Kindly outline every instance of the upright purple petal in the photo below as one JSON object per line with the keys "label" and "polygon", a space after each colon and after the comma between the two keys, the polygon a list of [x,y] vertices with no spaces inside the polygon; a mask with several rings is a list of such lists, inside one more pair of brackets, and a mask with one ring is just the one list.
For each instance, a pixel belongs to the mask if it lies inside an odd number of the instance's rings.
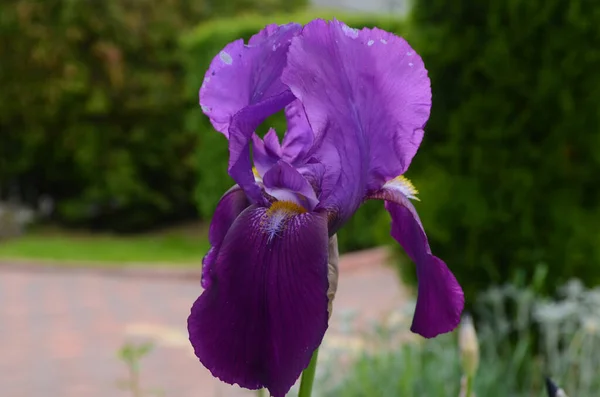
{"label": "upright purple petal", "polygon": [[253,156],[254,164],[258,172],[262,177],[277,161],[282,160],[296,167],[300,167],[308,162],[307,154],[312,147],[314,139],[314,135],[306,117],[302,104],[298,101],[294,101],[285,107],[285,111],[288,129],[284,136],[282,144],[280,144],[275,130],[271,128],[262,140],[258,135],[253,134],[252,138],[253,144]]}
{"label": "upright purple petal", "polygon": [[288,56],[288,65],[283,73],[282,80],[302,103],[315,136],[315,156],[319,158],[329,156],[328,151],[337,151],[342,162],[337,182],[322,192],[323,207],[337,207],[341,212],[340,216],[343,220],[356,210],[367,192],[381,187],[386,180],[405,171],[418,148],[423,136],[423,128],[428,118],[431,104],[430,82],[421,59],[403,39],[377,28],[358,30],[352,29],[338,21],[328,22],[316,20],[306,25],[301,35],[293,39]]}
{"label": "upright purple petal", "polygon": [[284,136],[282,145],[283,149],[282,158],[287,162],[291,164],[298,162],[302,162],[311,148],[314,141],[314,135],[307,118],[302,103],[297,100],[287,106],[285,111],[287,122],[287,131]]}
{"label": "upright purple petal", "polygon": [[265,99],[279,94],[287,89],[281,82],[280,77],[282,69],[285,65],[287,52],[291,38],[300,31],[301,26],[297,24],[280,25],[270,25],[251,38],[246,46],[241,38],[225,46],[213,60],[207,72],[199,94],[202,109],[209,118],[216,129],[229,138],[229,129],[233,116],[245,107],[258,103]]}
{"label": "upright purple petal", "polygon": [[286,63],[287,52],[292,38],[300,32],[301,26],[297,24],[289,24],[280,26],[270,25],[251,39],[248,45],[244,45],[243,40],[238,40],[227,45],[213,60],[206,74],[204,82],[200,90],[200,102],[203,110],[209,117],[214,127],[228,137],[230,155],[228,171],[230,175],[254,202],[259,203],[263,202],[259,187],[255,184],[250,157],[250,140],[255,129],[269,116],[281,110],[295,98],[281,81],[281,73]]}
{"label": "upright purple petal", "polygon": [[199,359],[215,376],[225,382],[251,389],[268,388],[273,397],[284,397],[309,362],[314,351],[320,344],[327,328],[328,286],[327,272],[328,246],[327,222],[325,214],[295,212],[282,205],[268,209],[256,206],[249,207],[236,220],[225,237],[214,266],[214,280],[193,305],[188,322],[190,338]]}
{"label": "upright purple petal", "polygon": [[261,177],[282,158],[281,152],[282,152],[278,137],[274,129],[270,128],[263,140],[256,133],[252,135],[253,153],[253,162],[258,172]]}
{"label": "upright purple petal", "polygon": [[414,206],[401,192],[389,190],[383,190],[370,197],[386,200],[385,206],[392,218],[392,228],[391,233],[395,240],[399,242],[416,265],[418,281],[418,291],[417,302],[411,330],[427,338],[431,338],[443,333],[450,332],[458,326],[464,306],[464,296],[461,288],[454,276],[443,261],[432,254],[425,232]]}
{"label": "upright purple petal", "polygon": [[208,252],[203,259],[202,276],[202,286],[205,288],[209,287],[212,280],[212,267],[215,261],[222,243],[229,229],[235,220],[243,210],[247,208],[250,204],[245,194],[238,186],[234,186],[227,192],[222,197],[217,205],[210,225],[208,238],[211,246]]}
{"label": "upright purple petal", "polygon": [[294,99],[293,94],[289,91],[285,91],[277,95],[264,100],[256,104],[248,106],[239,112],[233,117],[230,128],[229,150],[230,154],[228,171],[230,175],[254,202],[260,204],[265,204],[260,187],[256,184],[254,175],[252,171],[252,164],[250,154],[250,142],[256,128],[269,116],[281,110]]}

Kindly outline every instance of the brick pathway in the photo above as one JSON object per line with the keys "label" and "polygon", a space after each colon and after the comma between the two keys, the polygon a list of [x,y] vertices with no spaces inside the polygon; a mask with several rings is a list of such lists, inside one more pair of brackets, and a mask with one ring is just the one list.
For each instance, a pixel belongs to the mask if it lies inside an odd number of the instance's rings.
{"label": "brick pathway", "polygon": [[[0,264],[0,395],[8,397],[119,397],[129,395],[115,387],[117,380],[125,375],[125,367],[116,356],[117,350],[127,341],[152,340],[156,348],[142,361],[142,377],[144,386],[163,390],[165,396],[190,397],[239,397],[256,395],[214,381],[194,356],[188,341],[185,327],[190,305],[200,292],[198,278],[149,277],[139,274],[134,277],[89,271],[43,270]],[[355,310],[357,324],[363,324],[387,313],[400,305],[406,296],[399,286],[394,271],[381,265],[385,258],[384,250],[374,250],[342,257],[339,289],[334,308],[334,314],[324,347],[349,342],[341,337],[344,313]]]}

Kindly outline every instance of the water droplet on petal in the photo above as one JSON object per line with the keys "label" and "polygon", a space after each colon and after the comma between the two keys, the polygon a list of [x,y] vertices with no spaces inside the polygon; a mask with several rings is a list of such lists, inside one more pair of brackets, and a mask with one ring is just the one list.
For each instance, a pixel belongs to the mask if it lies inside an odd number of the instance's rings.
{"label": "water droplet on petal", "polygon": [[372,46],[374,44],[374,40],[369,40],[367,44],[368,46]]}
{"label": "water droplet on petal", "polygon": [[220,58],[222,62],[228,65],[231,65],[233,60],[230,54],[224,51],[221,51],[219,55]]}

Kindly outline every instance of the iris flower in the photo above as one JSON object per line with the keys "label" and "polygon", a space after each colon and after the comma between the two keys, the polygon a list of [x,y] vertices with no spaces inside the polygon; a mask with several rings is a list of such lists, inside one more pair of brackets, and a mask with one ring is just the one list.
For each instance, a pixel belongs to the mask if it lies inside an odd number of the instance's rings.
{"label": "iris flower", "polygon": [[[218,202],[209,231],[210,249],[203,261],[202,294],[193,305],[188,322],[189,337],[198,358],[219,380],[250,389],[268,388],[272,396],[283,397],[308,365],[314,351],[318,348],[328,327],[328,241],[367,199],[382,200],[391,216],[391,233],[415,264],[418,278],[418,297],[411,330],[427,338],[453,330],[459,324],[464,302],[462,290],[444,262],[432,254],[418,214],[410,201],[418,192],[403,175],[421,143],[431,107],[431,85],[422,60],[404,39],[377,28],[356,30],[338,21],[315,20],[307,24],[269,25],[244,44],[242,39],[230,43],[219,52],[210,65],[200,91],[200,105],[216,129],[228,139],[230,159],[227,171],[236,183]],[[281,143],[272,128],[262,139],[254,131],[269,116],[284,110],[289,125]]]}

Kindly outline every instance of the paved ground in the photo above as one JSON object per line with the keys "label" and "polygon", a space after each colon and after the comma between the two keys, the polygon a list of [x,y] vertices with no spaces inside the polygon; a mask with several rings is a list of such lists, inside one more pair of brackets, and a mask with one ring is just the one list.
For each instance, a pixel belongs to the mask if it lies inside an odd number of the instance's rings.
{"label": "paved ground", "polygon": [[[144,386],[163,390],[165,396],[190,397],[239,397],[256,395],[215,382],[194,356],[187,340],[185,325],[190,305],[200,292],[198,278],[146,277],[138,275],[101,274],[85,271],[34,270],[30,267],[0,265],[0,395],[8,397],[119,397],[129,395],[115,387],[117,380],[125,375],[125,367],[116,357],[117,350],[127,341],[152,340],[156,347],[141,363]],[[383,251],[376,250],[342,257],[340,282],[330,329],[323,347],[352,343],[352,338],[344,335],[344,315],[351,311],[356,312],[356,324],[364,324],[397,308],[405,298],[405,292],[400,289],[393,271],[380,264],[386,259]]]}

